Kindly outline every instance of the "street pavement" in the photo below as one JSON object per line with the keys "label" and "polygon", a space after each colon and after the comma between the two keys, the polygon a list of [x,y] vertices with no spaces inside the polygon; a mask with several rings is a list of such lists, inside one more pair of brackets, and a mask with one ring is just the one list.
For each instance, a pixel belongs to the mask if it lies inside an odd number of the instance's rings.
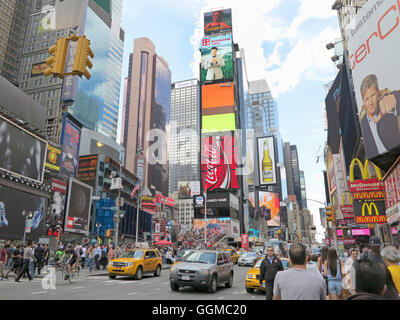
{"label": "street pavement", "polygon": [[114,280],[109,279],[105,271],[97,271],[91,274],[86,270],[81,270],[79,278],[71,283],[67,281],[61,281],[54,286],[50,286],[44,274],[30,281],[22,278],[19,283],[14,281],[14,277],[10,275],[8,280],[0,281],[0,300],[102,300],[211,300],[215,301],[226,300],[265,300],[265,294],[258,292],[251,294],[246,293],[245,286],[245,278],[249,267],[234,267],[234,280],[232,288],[219,287],[216,293],[212,294],[208,293],[204,290],[200,290],[188,287],[182,288],[177,292],[171,291],[169,281],[169,273],[168,266],[164,266],[160,277],[157,278],[152,275],[144,275],[142,280],[135,280],[131,277],[118,277]]}

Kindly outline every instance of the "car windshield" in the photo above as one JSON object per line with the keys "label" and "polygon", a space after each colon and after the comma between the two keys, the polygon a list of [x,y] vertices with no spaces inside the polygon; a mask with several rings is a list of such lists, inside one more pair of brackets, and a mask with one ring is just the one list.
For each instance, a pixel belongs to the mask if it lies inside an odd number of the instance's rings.
{"label": "car windshield", "polygon": [[138,259],[143,258],[144,254],[144,251],[125,251],[127,252],[123,253],[122,258],[136,258]]}
{"label": "car windshield", "polygon": [[216,262],[216,253],[208,252],[192,252],[185,256],[183,260],[185,262],[201,263],[210,264],[215,264]]}
{"label": "car windshield", "polygon": [[244,254],[243,253],[243,257],[249,258],[258,256],[255,254],[257,253],[252,252],[248,252]]}
{"label": "car windshield", "polygon": [[260,268],[261,264],[263,260],[264,259],[259,259],[254,266],[254,268]]}

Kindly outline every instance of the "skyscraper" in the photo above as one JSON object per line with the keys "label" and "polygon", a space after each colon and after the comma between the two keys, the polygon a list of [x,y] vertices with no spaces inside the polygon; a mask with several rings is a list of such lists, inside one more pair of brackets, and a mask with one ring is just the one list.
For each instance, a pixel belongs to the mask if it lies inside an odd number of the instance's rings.
{"label": "skyscraper", "polygon": [[[134,40],[134,51],[130,57],[127,92],[126,91],[127,101],[124,123],[123,141],[126,152],[126,168],[138,176],[143,176],[143,187],[148,189],[153,195],[157,192],[168,195],[168,170],[167,157],[168,153],[166,140],[170,117],[171,93],[171,72],[166,61],[155,53],[155,45],[147,38],[139,38]],[[149,159],[152,155],[158,158],[158,163],[149,163]],[[151,137],[153,133],[161,136],[157,138]],[[160,146],[156,150],[150,149],[156,145]],[[138,161],[140,169],[138,173]]]}
{"label": "skyscraper", "polygon": [[199,159],[200,142],[199,139],[200,128],[199,99],[199,85],[198,80],[189,80],[172,84],[171,99],[171,117],[170,125],[171,132],[169,150],[169,195],[178,191],[178,181],[199,181],[200,172]]}

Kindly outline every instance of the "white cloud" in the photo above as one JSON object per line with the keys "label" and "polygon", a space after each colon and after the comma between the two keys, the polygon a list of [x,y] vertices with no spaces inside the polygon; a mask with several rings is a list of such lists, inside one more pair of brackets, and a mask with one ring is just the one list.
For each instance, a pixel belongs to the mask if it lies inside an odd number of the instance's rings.
{"label": "white cloud", "polygon": [[[330,59],[331,53],[325,49],[325,44],[338,36],[339,28],[334,29],[329,26],[325,26],[313,33],[300,33],[299,30],[305,22],[313,18],[325,19],[335,16],[336,12],[331,9],[331,0],[297,0],[299,8],[294,19],[288,24],[279,17],[270,13],[279,7],[283,0],[264,1],[252,0],[245,1],[237,0],[205,0],[195,31],[191,40],[194,48],[194,59],[192,63],[193,74],[198,78],[200,60],[199,47],[200,40],[203,35],[203,13],[215,8],[224,7],[233,9],[233,24],[234,40],[245,52],[249,80],[266,79],[275,97],[296,87],[302,79],[328,81],[332,76],[332,63]],[[263,47],[264,42],[275,42],[274,49],[271,55],[267,57]],[[290,51],[285,53],[286,57],[281,54],[283,41],[290,43]],[[274,65],[274,71],[267,70]]]}

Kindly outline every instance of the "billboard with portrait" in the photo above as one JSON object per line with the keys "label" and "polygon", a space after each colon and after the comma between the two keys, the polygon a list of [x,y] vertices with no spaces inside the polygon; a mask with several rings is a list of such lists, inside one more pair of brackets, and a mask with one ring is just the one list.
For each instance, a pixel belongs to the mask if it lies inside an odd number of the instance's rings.
{"label": "billboard with portrait", "polygon": [[201,51],[201,82],[204,84],[209,84],[217,82],[224,82],[233,81],[234,77],[233,52],[233,48],[232,35],[223,35],[225,36],[207,37],[202,40]]}
{"label": "billboard with portrait", "polygon": [[209,137],[203,137],[201,153],[201,161],[202,181],[203,189],[209,191],[220,189],[228,190],[233,189],[239,189],[238,175],[237,173],[238,165],[236,137],[232,136],[211,136]]}
{"label": "billboard with portrait", "polygon": [[259,185],[273,185],[277,183],[276,165],[275,138],[273,137],[266,137],[257,139],[258,151],[259,175]]}
{"label": "billboard with portrait", "polygon": [[68,196],[66,212],[65,223],[65,231],[67,232],[87,234],[89,230],[90,215],[91,205],[92,187],[89,186],[77,180],[71,178],[69,182]]}
{"label": "billboard with portrait", "polygon": [[68,182],[53,178],[51,181],[51,197],[49,201],[49,206],[47,211],[46,220],[46,230],[48,235],[54,235],[54,232],[58,232],[64,228],[65,209],[67,190],[68,186]]}
{"label": "billboard with portrait", "polygon": [[232,9],[223,9],[225,10],[220,10],[204,13],[204,35],[214,35],[226,33],[232,33]]}
{"label": "billboard with portrait", "polygon": [[400,87],[396,70],[400,67],[397,50],[400,39],[400,3],[396,0],[388,0],[384,1],[367,1],[346,28],[346,34],[348,42],[349,56],[349,67],[351,68],[362,132],[367,158],[372,159],[400,147]]}
{"label": "billboard with portrait", "polygon": [[47,142],[19,126],[16,125],[0,115],[0,168],[10,173],[41,183],[43,182],[44,169],[47,146]]}
{"label": "billboard with portrait", "polygon": [[82,126],[77,124],[79,123],[73,120],[72,116],[66,113],[64,113],[61,139],[62,151],[60,169],[60,175],[70,178],[76,178],[77,176],[79,157],[79,152]]}
{"label": "billboard with portrait", "polygon": [[273,227],[277,227],[281,225],[280,210],[280,205],[279,194],[269,192],[265,192],[261,191],[259,193],[259,209],[255,208],[255,196],[254,192],[249,192],[249,201],[255,209],[250,217],[257,221],[263,219],[268,222],[268,226]]}
{"label": "billboard with portrait", "polygon": [[0,239],[19,240],[23,239],[25,226],[25,219],[30,212],[33,216],[31,227],[31,232],[26,234],[26,239],[31,240],[37,240],[44,235],[45,218],[46,212],[46,198],[24,192],[1,185],[0,186]]}

